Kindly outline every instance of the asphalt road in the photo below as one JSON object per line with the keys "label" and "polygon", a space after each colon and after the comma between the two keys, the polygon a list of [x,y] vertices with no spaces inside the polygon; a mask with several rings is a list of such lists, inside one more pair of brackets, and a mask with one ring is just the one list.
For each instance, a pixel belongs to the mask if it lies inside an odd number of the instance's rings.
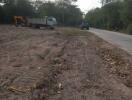
{"label": "asphalt road", "polygon": [[92,28],[91,27],[89,31],[93,33],[106,41],[114,45],[115,45],[124,50],[131,54],[132,54],[132,35],[128,35],[117,32],[110,31],[98,29]]}

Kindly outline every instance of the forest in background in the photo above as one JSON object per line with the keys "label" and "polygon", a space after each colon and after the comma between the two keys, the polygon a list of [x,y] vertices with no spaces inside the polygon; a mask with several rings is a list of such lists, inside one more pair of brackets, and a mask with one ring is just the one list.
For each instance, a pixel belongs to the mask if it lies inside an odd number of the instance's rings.
{"label": "forest in background", "polygon": [[13,23],[13,17],[16,16],[32,17],[36,17],[41,18],[45,16],[51,16],[55,17],[60,25],[72,26],[79,25],[82,19],[82,13],[80,9],[75,4],[76,0],[57,0],[54,2],[47,1],[41,0],[34,0],[36,1],[28,0],[4,0],[4,3],[6,3],[2,6],[0,6],[0,22],[3,23]]}
{"label": "forest in background", "polygon": [[124,2],[113,2],[105,5],[100,8],[93,9],[87,13],[85,19],[89,22],[90,26],[98,28],[111,30],[125,32],[132,34],[132,0],[124,0]]}
{"label": "forest in background", "polygon": [[[43,0],[0,0],[0,1],[4,1],[4,5],[2,6],[0,6],[0,23],[13,23],[13,17],[16,16],[32,17],[36,17],[41,18],[45,16],[52,16],[56,18],[58,22],[59,25],[70,26],[76,26],[80,24],[82,22],[83,18],[83,14],[84,14],[76,4],[77,0],[57,0],[54,2],[47,1]],[[100,8],[96,8],[91,10],[86,13],[85,19],[89,24],[92,27],[111,30],[118,31],[120,31],[132,34],[132,0],[124,0],[124,2],[114,2],[104,5]],[[104,0],[99,0],[102,1]]]}

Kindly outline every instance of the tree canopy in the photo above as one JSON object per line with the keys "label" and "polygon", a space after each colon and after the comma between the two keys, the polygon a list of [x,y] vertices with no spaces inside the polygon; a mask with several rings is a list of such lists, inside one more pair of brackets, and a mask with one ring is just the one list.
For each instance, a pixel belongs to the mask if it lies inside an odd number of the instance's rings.
{"label": "tree canopy", "polygon": [[45,1],[39,0],[34,1],[30,0],[4,0],[5,4],[4,6],[0,7],[0,16],[2,21],[9,23],[12,21],[13,17],[14,16],[18,16],[33,17],[37,17],[52,16],[56,18],[59,24],[64,25],[75,25],[79,24],[82,19],[82,13],[80,9],[75,5],[75,2],[78,0],[57,0],[54,2]]}
{"label": "tree canopy", "polygon": [[132,0],[124,0],[124,2],[113,2],[105,5],[100,8],[97,8],[90,11],[86,14],[86,18],[85,18],[88,22],[89,20],[90,25],[93,27],[102,28],[112,30],[127,30],[128,28],[128,27],[132,26],[132,10],[131,12],[132,6]]}

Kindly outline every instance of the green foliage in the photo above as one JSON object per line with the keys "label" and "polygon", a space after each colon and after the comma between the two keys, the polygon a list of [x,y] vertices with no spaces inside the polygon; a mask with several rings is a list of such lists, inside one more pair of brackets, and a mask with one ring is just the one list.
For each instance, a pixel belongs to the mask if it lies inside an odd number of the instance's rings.
{"label": "green foliage", "polygon": [[40,17],[47,16],[54,16],[57,20],[59,24],[64,25],[69,25],[67,26],[71,25],[71,26],[75,25],[80,24],[80,22],[82,19],[82,14],[81,10],[74,5],[70,4],[68,0],[67,4],[65,1],[65,3],[57,1],[59,2],[55,3],[51,2],[46,2],[41,5],[38,9],[38,13]]}
{"label": "green foliage", "polygon": [[120,30],[127,29],[128,25],[132,23],[132,10],[131,12],[132,6],[131,7],[132,3],[132,0],[126,0],[123,2],[116,2],[110,3],[106,5],[99,9],[99,8],[94,9],[90,11],[86,14],[86,20],[89,21],[90,25],[93,27],[102,28],[112,30]]}
{"label": "green foliage", "polygon": [[123,3],[123,8],[121,14],[121,18],[123,22],[124,26],[124,28],[127,28],[130,23],[131,25],[132,21],[132,0],[125,0],[124,5]]}
{"label": "green foliage", "polygon": [[4,22],[9,23],[13,21],[13,16],[32,16],[34,12],[33,6],[32,6],[28,0],[5,0],[5,4],[2,8],[2,9],[4,13],[3,17],[4,15]]}
{"label": "green foliage", "polygon": [[95,9],[94,9],[90,11],[88,11],[90,12],[86,14],[86,19],[89,23],[91,27],[92,26],[98,28],[104,27],[103,24],[104,26],[103,22],[104,24],[104,19],[102,18],[103,14],[101,10],[102,9],[97,8]]}
{"label": "green foliage", "polygon": [[35,17],[41,17],[41,18],[45,16],[52,16],[56,18],[59,24],[64,25],[68,25],[72,26],[75,25],[80,24],[80,22],[82,19],[82,14],[81,10],[74,5],[74,3],[78,0],[56,0],[56,2],[49,2],[48,0],[48,2],[40,0],[38,0],[33,2],[33,0],[29,2],[29,0],[4,0],[5,4],[4,6],[0,8],[0,17],[1,21],[3,17],[5,22],[10,23],[12,20],[13,22],[13,16],[18,16]]}
{"label": "green foliage", "polygon": [[130,24],[127,28],[127,32],[132,35],[132,24]]}
{"label": "green foliage", "polygon": [[117,30],[122,28],[122,22],[120,18],[120,11],[122,7],[123,6],[119,3],[121,2],[116,2],[118,3],[112,3],[107,5],[103,7],[102,8],[104,16],[106,20],[106,28],[109,29],[113,30]]}
{"label": "green foliage", "polygon": [[0,22],[3,22],[4,12],[1,6],[0,7]]}

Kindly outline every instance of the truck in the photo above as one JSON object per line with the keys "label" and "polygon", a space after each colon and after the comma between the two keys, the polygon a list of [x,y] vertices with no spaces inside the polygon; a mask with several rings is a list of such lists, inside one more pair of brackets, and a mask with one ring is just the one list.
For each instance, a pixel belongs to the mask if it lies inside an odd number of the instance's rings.
{"label": "truck", "polygon": [[43,18],[29,18],[21,16],[14,16],[15,25],[18,27],[19,26],[26,26],[35,28],[46,27],[52,29],[53,29],[56,27],[54,26],[58,24],[57,23],[56,18],[52,17],[47,17],[47,16]]}
{"label": "truck", "polygon": [[46,17],[42,18],[27,18],[27,24],[32,27],[36,28],[45,27],[52,29],[54,29],[56,24],[57,24],[56,18],[52,17]]}

